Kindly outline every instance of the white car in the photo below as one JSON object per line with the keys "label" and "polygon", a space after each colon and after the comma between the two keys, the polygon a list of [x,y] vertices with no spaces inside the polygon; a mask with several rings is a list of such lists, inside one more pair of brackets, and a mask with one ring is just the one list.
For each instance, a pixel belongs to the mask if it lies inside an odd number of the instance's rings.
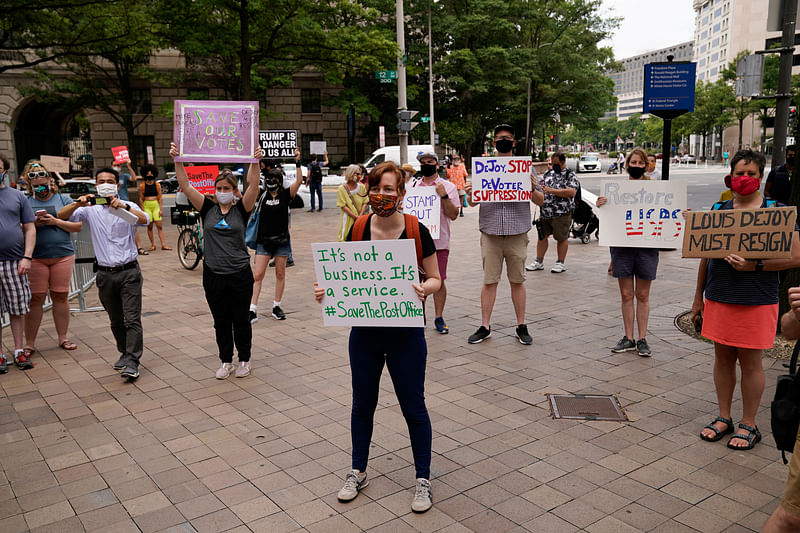
{"label": "white car", "polygon": [[599,154],[587,153],[588,154],[581,155],[577,163],[576,168],[576,173],[587,172],[601,172],[601,164]]}

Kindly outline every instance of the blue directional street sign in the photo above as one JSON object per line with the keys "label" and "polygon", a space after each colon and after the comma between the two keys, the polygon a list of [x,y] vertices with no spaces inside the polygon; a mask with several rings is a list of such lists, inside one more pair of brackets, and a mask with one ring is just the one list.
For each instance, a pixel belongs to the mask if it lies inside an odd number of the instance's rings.
{"label": "blue directional street sign", "polygon": [[678,111],[689,112],[694,111],[696,63],[684,62],[669,62],[645,64],[644,81],[644,93],[643,112],[658,114],[663,111]]}

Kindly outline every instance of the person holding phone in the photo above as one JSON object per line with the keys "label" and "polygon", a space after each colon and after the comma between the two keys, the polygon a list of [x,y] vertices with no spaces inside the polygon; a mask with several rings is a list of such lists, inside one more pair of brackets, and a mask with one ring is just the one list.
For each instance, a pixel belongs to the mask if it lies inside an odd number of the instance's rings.
{"label": "person holding phone", "polygon": [[120,371],[122,377],[132,380],[139,377],[139,364],[143,349],[143,333],[141,321],[141,310],[143,277],[137,260],[138,254],[134,238],[135,224],[146,225],[150,219],[134,202],[120,200],[117,195],[119,175],[113,168],[105,167],[96,172],[97,195],[84,195],[59,210],[58,217],[73,222],[84,222],[88,224],[95,253],[97,274],[96,280],[100,301],[107,312],[120,357],[113,365],[114,369]]}
{"label": "person holding phone", "polygon": [[30,310],[25,319],[25,336],[24,359],[28,369],[34,365],[29,361],[35,350],[35,343],[43,313],[43,304],[49,291],[53,305],[52,312],[58,338],[58,346],[65,350],[75,350],[78,346],[67,338],[70,317],[68,297],[70,281],[75,261],[75,252],[68,232],[79,232],[82,227],[82,222],[69,222],[56,217],[58,210],[72,203],[72,198],[66,194],[59,194],[51,174],[43,167],[39,170],[29,171],[27,180],[28,200],[35,214],[36,240],[30,272],[28,276],[31,290]]}

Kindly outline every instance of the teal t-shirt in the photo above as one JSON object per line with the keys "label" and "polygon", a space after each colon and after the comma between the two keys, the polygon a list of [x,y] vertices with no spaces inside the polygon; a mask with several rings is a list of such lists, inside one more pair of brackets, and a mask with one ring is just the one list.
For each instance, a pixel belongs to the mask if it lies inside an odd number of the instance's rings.
{"label": "teal t-shirt", "polygon": [[[36,227],[37,231],[36,243],[33,254],[33,258],[56,258],[69,256],[75,254],[69,233],[55,226],[44,225]],[[60,194],[56,193],[49,199],[45,201],[39,199],[32,196],[27,198],[34,213],[39,210],[46,210],[50,214],[55,216],[61,208],[74,202],[68,194]]]}

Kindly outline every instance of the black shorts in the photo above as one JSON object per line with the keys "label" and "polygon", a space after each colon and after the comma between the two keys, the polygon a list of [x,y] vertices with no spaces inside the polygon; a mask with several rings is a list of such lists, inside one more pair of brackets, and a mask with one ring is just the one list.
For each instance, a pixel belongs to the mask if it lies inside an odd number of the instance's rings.
{"label": "black shorts", "polygon": [[646,280],[655,280],[656,276],[659,258],[659,250],[655,248],[619,247],[610,247],[613,277],[618,278],[635,278]]}

